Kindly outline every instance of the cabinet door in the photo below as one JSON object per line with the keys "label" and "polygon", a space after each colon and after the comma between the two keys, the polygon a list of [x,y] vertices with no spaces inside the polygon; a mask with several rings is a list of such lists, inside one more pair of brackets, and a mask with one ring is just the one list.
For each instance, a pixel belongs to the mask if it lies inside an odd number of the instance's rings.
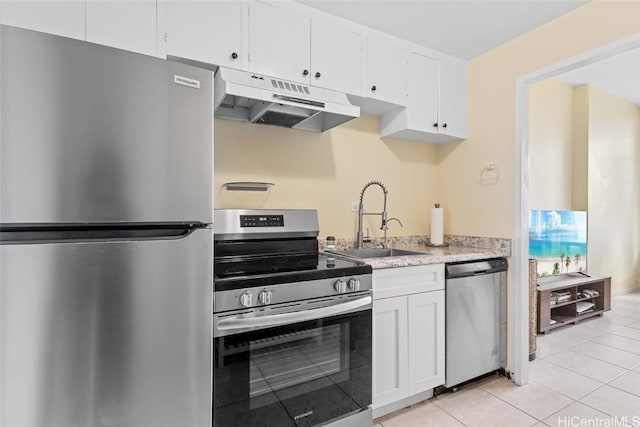
{"label": "cabinet door", "polygon": [[31,1],[18,0],[14,1],[4,1],[0,2],[1,23],[8,25],[42,32],[76,39],[85,40],[85,2],[76,0],[62,1]]}
{"label": "cabinet door", "polygon": [[364,66],[363,43],[363,36],[358,32],[325,19],[313,18],[311,22],[311,84],[329,89],[352,94],[361,95],[363,91],[363,72]]}
{"label": "cabinet door", "polygon": [[439,60],[425,56],[418,53],[411,52],[409,62],[409,75],[408,84],[407,113],[408,127],[415,130],[427,132],[437,133],[438,129],[439,70]]}
{"label": "cabinet door", "polygon": [[373,407],[377,408],[404,398],[408,396],[407,335],[407,296],[373,301]]}
{"label": "cabinet door", "polygon": [[440,95],[439,116],[438,120],[439,124],[439,132],[459,138],[467,138],[467,65],[462,61],[451,58],[443,58],[440,62],[441,69],[440,76]]}
{"label": "cabinet door", "polygon": [[408,51],[400,45],[395,43],[391,40],[385,39],[381,37],[369,36],[367,46],[367,86],[365,92],[370,98],[405,106],[407,102],[407,59]]}
{"label": "cabinet door", "polygon": [[255,73],[278,77],[286,80],[309,84],[310,64],[310,18],[301,15],[287,8],[285,2],[270,2],[254,1],[249,4],[249,70]]}
{"label": "cabinet door", "polygon": [[247,52],[244,31],[246,9],[244,3],[239,1],[212,0],[202,1],[179,1],[173,0],[167,2],[166,18],[167,22],[167,54],[200,62],[238,69],[247,70]]}
{"label": "cabinet door", "polygon": [[444,290],[412,295],[408,296],[408,322],[409,326],[408,353],[408,383],[410,395],[431,389],[445,383],[445,297]]}
{"label": "cabinet door", "polygon": [[86,3],[86,40],[91,42],[123,49],[139,53],[155,56],[157,52],[157,38],[156,27],[157,23],[156,0],[118,1],[106,0],[102,1],[92,0]]}

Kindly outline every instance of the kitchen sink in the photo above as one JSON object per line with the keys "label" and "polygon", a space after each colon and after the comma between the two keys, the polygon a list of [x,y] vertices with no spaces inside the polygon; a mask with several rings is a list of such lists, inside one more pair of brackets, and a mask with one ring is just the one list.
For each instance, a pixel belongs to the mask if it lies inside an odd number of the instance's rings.
{"label": "kitchen sink", "polygon": [[360,249],[336,250],[330,252],[342,255],[366,259],[367,258],[378,258],[399,256],[416,255],[428,255],[424,253],[412,251],[393,248],[362,248]]}

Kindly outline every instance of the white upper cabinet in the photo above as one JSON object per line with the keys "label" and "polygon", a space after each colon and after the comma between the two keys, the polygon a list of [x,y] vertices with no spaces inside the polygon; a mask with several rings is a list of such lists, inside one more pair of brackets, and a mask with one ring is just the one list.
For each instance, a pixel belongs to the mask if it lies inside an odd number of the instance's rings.
{"label": "white upper cabinet", "polygon": [[119,1],[106,0],[102,1],[96,0],[91,0],[86,3],[86,40],[91,42],[149,55],[156,56],[158,52],[157,47],[157,13],[155,0]]}
{"label": "white upper cabinet", "polygon": [[47,1],[26,1],[22,0],[8,1],[2,0],[0,4],[0,22],[3,24],[81,40],[85,40],[85,2],[76,0],[62,1],[51,0]]}
{"label": "white upper cabinet", "polygon": [[248,57],[245,32],[246,18],[246,3],[236,0],[229,1],[221,0],[206,0],[185,1],[171,0],[166,2],[166,54],[205,63],[237,69],[248,70]]}
{"label": "white upper cabinet", "polygon": [[61,1],[0,1],[0,12],[2,16],[2,23],[5,24],[105,45],[148,55],[157,55],[157,9],[156,0],[119,1],[96,0],[84,1],[79,0]]}
{"label": "white upper cabinet", "polygon": [[440,63],[437,59],[422,55],[418,53],[412,52],[410,56],[408,85],[409,85],[407,108],[409,127],[422,131],[432,132],[437,130],[439,94],[439,85]]}
{"label": "white upper cabinet", "polygon": [[272,2],[252,1],[249,6],[249,44],[250,54],[249,71],[300,83],[309,83],[310,71],[310,18],[300,14],[289,8],[285,2]]}
{"label": "white upper cabinet", "polygon": [[408,78],[408,93],[407,108],[382,115],[380,122],[380,133],[382,137],[391,137],[433,143],[442,143],[466,138],[467,126],[467,73],[466,64],[462,61],[444,57],[432,58],[413,51],[410,56]]}
{"label": "white upper cabinet", "polygon": [[384,38],[380,36],[369,36],[367,46],[367,85],[365,92],[367,97],[403,106],[407,104],[407,58],[408,52],[406,48],[390,39]]}
{"label": "white upper cabinet", "polygon": [[92,42],[154,56],[182,58],[201,63],[243,70],[353,95],[350,100],[360,106],[362,112],[380,116],[380,136],[432,143],[440,143],[467,138],[467,66],[465,62],[331,16],[293,1],[270,0],[0,0],[0,23]]}
{"label": "white upper cabinet", "polygon": [[311,51],[310,84],[316,86],[356,95],[361,95],[363,91],[364,56],[364,36],[353,29],[327,19],[313,17],[311,21]]}
{"label": "white upper cabinet", "polygon": [[255,73],[278,77],[283,79],[353,94],[362,94],[363,59],[363,35],[354,29],[328,18],[307,15],[285,2],[251,1],[249,7],[249,70]]}
{"label": "white upper cabinet", "polygon": [[438,116],[439,132],[450,136],[456,139],[463,139],[467,137],[468,128],[467,123],[468,118],[467,111],[468,82],[467,73],[467,65],[463,61],[451,58],[443,58],[440,62],[440,91]]}

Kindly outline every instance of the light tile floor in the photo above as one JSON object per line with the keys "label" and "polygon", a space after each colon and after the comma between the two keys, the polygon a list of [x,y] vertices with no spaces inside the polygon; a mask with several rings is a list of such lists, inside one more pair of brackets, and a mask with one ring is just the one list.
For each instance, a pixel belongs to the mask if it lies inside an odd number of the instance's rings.
{"label": "light tile floor", "polygon": [[576,325],[566,326],[537,337],[536,360],[530,363],[530,383],[521,387],[502,377],[491,376],[462,387],[455,393],[448,393],[374,420],[374,427],[483,426],[493,427],[542,426],[572,427],[577,426],[621,426],[640,427],[640,292],[613,297],[612,310],[603,316],[586,320]]}

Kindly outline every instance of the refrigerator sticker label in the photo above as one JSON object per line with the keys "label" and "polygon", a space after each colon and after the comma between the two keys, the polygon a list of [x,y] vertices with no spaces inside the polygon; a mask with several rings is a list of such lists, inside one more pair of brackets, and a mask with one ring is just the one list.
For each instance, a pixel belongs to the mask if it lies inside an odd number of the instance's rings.
{"label": "refrigerator sticker label", "polygon": [[198,89],[200,88],[200,81],[177,75],[174,75],[174,83],[189,87],[195,88]]}

